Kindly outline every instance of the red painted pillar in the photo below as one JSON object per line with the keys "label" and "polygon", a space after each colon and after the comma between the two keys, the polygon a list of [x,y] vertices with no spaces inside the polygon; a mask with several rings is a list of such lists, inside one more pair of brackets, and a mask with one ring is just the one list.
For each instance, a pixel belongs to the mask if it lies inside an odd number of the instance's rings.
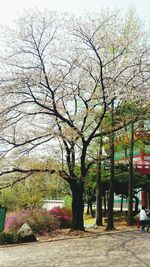
{"label": "red painted pillar", "polygon": [[144,159],[144,152],[145,151],[141,150],[140,155],[141,160],[143,163]]}
{"label": "red painted pillar", "polygon": [[147,192],[143,191],[141,192],[142,194],[142,206],[146,207],[147,209]]}

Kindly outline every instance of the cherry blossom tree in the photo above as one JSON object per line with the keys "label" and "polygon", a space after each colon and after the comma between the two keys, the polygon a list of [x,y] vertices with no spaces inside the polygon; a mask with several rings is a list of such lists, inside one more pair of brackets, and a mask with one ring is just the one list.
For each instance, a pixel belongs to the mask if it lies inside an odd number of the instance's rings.
{"label": "cherry blossom tree", "polygon": [[[137,115],[128,117],[122,116],[117,122],[117,112],[122,102],[127,100],[143,106],[144,111],[148,111],[148,98],[143,100],[144,93],[149,94],[149,42],[146,34],[132,12],[124,19],[119,12],[103,12],[82,18],[71,18],[53,13],[27,12],[20,19],[16,27],[12,29],[6,29],[2,34],[2,42],[0,92],[2,105],[0,110],[2,125],[0,133],[0,138],[6,149],[5,159],[10,160],[9,168],[2,171],[1,176],[5,172],[22,172],[31,170],[24,170],[21,165],[16,169],[13,165],[13,160],[22,157],[28,153],[29,156],[52,157],[54,161],[59,162],[56,169],[57,173],[70,185],[73,199],[72,205],[73,221],[73,230],[84,230],[83,213],[84,209],[83,192],[87,173],[95,160],[92,148],[101,136],[110,135],[137,119]],[[112,110],[112,103],[114,103],[113,116],[115,123],[104,123]],[[76,172],[76,164],[80,165],[80,173]],[[50,168],[45,171],[54,172]]]}

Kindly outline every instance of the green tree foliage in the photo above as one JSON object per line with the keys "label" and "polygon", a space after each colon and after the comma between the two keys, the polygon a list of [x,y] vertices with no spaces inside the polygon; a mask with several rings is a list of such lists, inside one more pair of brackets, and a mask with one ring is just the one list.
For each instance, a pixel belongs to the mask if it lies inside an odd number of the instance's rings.
{"label": "green tree foliage", "polygon": [[2,190],[0,196],[0,204],[8,208],[8,210],[25,209],[29,208],[30,209],[34,208],[41,207],[44,199],[63,199],[66,194],[69,194],[69,190],[68,186],[65,181],[61,179],[55,174],[51,177],[50,178],[48,174],[41,173],[43,174],[35,174],[31,177],[16,184],[12,187],[7,188]]}

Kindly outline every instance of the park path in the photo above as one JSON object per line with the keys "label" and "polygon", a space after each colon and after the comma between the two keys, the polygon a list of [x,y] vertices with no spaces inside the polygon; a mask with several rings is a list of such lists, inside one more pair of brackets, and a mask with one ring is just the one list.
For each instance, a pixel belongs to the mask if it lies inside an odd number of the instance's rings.
{"label": "park path", "polygon": [[117,232],[105,234],[97,234],[90,237],[70,239],[55,241],[39,243],[32,243],[24,244],[13,246],[0,247],[0,267],[79,267],[114,267],[145,267],[150,266],[150,233],[144,233],[142,234],[138,231],[128,232]]}

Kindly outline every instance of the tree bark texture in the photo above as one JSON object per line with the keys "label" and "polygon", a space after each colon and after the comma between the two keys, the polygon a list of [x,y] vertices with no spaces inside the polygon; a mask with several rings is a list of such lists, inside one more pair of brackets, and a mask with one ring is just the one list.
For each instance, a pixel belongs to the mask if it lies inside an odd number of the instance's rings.
{"label": "tree bark texture", "polygon": [[72,200],[72,226],[73,230],[78,230],[83,231],[85,230],[84,225],[83,212],[84,214],[84,201],[83,196],[84,188],[84,184],[83,182],[79,182],[79,184],[76,180],[72,180],[71,182]]}
{"label": "tree bark texture", "polygon": [[97,166],[97,172],[96,187],[97,185],[96,190],[96,225],[98,226],[102,226],[102,216],[103,218],[102,209],[102,194],[101,177],[101,164],[102,148],[102,136],[100,139],[99,159]]}
{"label": "tree bark texture", "polygon": [[[114,221],[113,214],[114,198],[114,166],[114,133],[112,133],[110,137],[110,182],[109,193],[108,210],[108,223],[106,229],[107,230],[113,230],[114,228]],[[112,103],[111,118],[111,120],[112,130],[114,126],[114,113],[113,115],[114,109],[114,100]]]}
{"label": "tree bark texture", "polygon": [[113,214],[114,198],[114,144],[112,141],[111,148],[111,157],[110,161],[111,159],[110,166],[110,184],[109,193],[108,210],[108,223],[106,229],[107,230],[113,230],[114,228],[114,221]]}
{"label": "tree bark texture", "polygon": [[133,156],[134,140],[134,125],[132,122],[131,126],[130,135],[130,146],[129,151],[130,149],[129,162],[129,174],[128,191],[128,218],[127,216],[128,225],[133,225]]}

